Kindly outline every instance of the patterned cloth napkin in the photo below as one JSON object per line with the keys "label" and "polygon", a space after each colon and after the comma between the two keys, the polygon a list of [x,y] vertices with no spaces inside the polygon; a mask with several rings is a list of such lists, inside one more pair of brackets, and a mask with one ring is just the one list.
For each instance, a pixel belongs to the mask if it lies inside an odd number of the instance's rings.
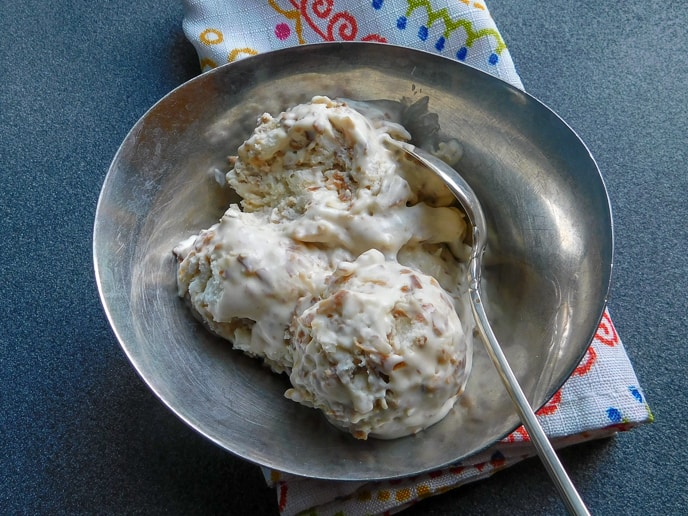
{"label": "patterned cloth napkin", "polygon": [[[185,0],[184,32],[198,52],[202,71],[258,53],[302,44],[329,41],[370,41],[403,45],[437,53],[464,62],[523,89],[508,50],[483,0],[366,0]],[[420,476],[381,482],[343,482],[314,480],[265,469],[266,481],[276,489],[279,512],[285,516],[304,512],[310,515],[393,514],[422,499],[489,476],[536,453],[524,428],[520,428],[489,449],[459,463]],[[653,420],[629,359],[606,311],[592,344],[568,381],[538,413],[539,420],[556,447],[561,447],[611,435]]]}

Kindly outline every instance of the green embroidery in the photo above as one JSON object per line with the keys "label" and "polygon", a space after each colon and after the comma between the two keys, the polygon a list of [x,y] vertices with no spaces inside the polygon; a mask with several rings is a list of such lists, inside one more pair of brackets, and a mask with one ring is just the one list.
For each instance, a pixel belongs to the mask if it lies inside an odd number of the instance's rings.
{"label": "green embroidery", "polygon": [[647,411],[648,415],[648,421],[649,423],[653,423],[654,421],[654,416],[648,404],[646,403],[645,402],[645,407]]}
{"label": "green embroidery", "polygon": [[429,0],[408,0],[408,8],[405,15],[407,19],[414,11],[421,8],[425,8],[428,20],[427,23],[428,28],[438,21],[444,22],[445,29],[442,36],[446,39],[457,29],[462,28],[465,30],[467,37],[465,45],[469,47],[477,40],[484,37],[492,36],[496,42],[496,46],[494,52],[498,55],[506,49],[506,45],[497,31],[490,28],[484,28],[477,31],[473,30],[473,24],[468,19],[461,19],[453,20],[449,14],[448,9],[444,7],[438,10],[434,10]]}

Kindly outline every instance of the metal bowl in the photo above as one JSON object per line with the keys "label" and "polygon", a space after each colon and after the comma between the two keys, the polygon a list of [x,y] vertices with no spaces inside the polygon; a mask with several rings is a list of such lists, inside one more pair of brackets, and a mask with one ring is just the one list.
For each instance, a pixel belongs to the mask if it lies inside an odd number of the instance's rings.
{"label": "metal bowl", "polygon": [[288,378],[276,375],[209,333],[195,320],[176,292],[175,264],[171,250],[182,239],[215,222],[226,208],[229,194],[218,187],[213,174],[226,168],[226,159],[253,130],[257,116],[266,111],[274,114],[318,94],[359,100],[427,98],[443,134],[458,139],[465,149],[458,167],[482,201],[488,221],[490,237],[484,275],[487,285],[487,309],[510,363],[533,407],[541,407],[566,380],[586,351],[603,313],[610,284],[613,242],[611,214],[606,190],[593,158],[576,134],[554,113],[531,96],[483,72],[439,56],[390,45],[358,43],[333,43],[298,47],[255,56],[210,71],[177,88],[152,107],[132,128],[113,160],[101,192],[94,227],[94,260],[100,295],[115,334],[140,376],[170,409],[204,436],[239,456],[262,465],[308,477],[345,480],[383,479],[418,473],[454,462],[485,448],[515,429],[520,424],[505,390],[481,346],[477,346],[473,370],[464,397],[443,421],[415,436],[388,441],[372,439],[359,441],[329,425],[320,413],[283,398]]}

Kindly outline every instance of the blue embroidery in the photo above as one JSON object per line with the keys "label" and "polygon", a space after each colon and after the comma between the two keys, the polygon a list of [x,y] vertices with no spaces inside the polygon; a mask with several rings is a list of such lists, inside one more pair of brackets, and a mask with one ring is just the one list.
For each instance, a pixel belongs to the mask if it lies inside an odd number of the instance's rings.
{"label": "blue embroidery", "polygon": [[373,0],[372,3],[372,7],[377,10],[378,10],[383,6],[384,0]]}
{"label": "blue embroidery", "polygon": [[499,451],[496,451],[491,457],[491,461],[498,461],[505,460],[505,456]]}
{"label": "blue embroidery", "polygon": [[639,403],[643,403],[643,397],[639,390],[634,386],[630,386],[629,389],[630,392]]}
{"label": "blue embroidery", "polygon": [[[486,61],[491,66],[498,65],[501,53],[505,50],[506,46],[499,33],[495,28],[477,28],[473,25],[478,22],[467,18],[453,18],[448,7],[435,10],[430,0],[407,0],[408,8],[405,13],[397,18],[396,25],[399,30],[404,30],[408,27],[409,18],[416,10],[425,11],[427,23],[419,27],[417,34],[419,40],[425,42],[429,36],[429,30],[438,20],[444,24],[444,30],[439,38],[435,42],[434,46],[436,51],[441,53],[449,48],[452,52],[456,47],[449,42],[449,37],[457,31],[461,34],[465,33],[463,46],[457,50],[455,55],[457,60],[462,61],[466,59],[468,50],[476,41],[486,37],[494,39],[495,44],[493,52],[488,55]],[[372,0],[372,6],[376,9],[382,8],[384,0]],[[476,54],[473,60],[484,59],[483,54]],[[468,6],[468,0],[461,0]]]}
{"label": "blue embroidery", "polygon": [[622,417],[621,412],[617,409],[612,407],[607,409],[607,415],[610,420],[614,423],[619,423],[622,421]]}
{"label": "blue embroidery", "polygon": [[423,41],[427,40],[428,34],[428,29],[425,25],[421,25],[418,31],[418,37]]}

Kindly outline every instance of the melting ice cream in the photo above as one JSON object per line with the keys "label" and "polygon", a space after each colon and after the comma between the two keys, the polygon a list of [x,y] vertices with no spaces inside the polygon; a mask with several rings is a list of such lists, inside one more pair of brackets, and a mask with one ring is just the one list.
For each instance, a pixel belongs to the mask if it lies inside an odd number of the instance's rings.
{"label": "melting ice cream", "polygon": [[264,361],[275,372],[288,374],[293,387],[286,392],[287,398],[321,410],[332,423],[358,437],[394,438],[415,433],[444,418],[464,389],[471,367],[473,323],[466,295],[463,237],[467,227],[461,212],[452,205],[452,199],[431,177],[423,176],[384,142],[389,138],[409,140],[408,132],[373,105],[317,97],[275,116],[262,114],[252,135],[238,149],[225,180],[242,198],[241,205],[231,204],[218,223],[179,244],[174,250],[178,260],[177,276],[179,293],[212,331],[231,341],[234,347]]}

